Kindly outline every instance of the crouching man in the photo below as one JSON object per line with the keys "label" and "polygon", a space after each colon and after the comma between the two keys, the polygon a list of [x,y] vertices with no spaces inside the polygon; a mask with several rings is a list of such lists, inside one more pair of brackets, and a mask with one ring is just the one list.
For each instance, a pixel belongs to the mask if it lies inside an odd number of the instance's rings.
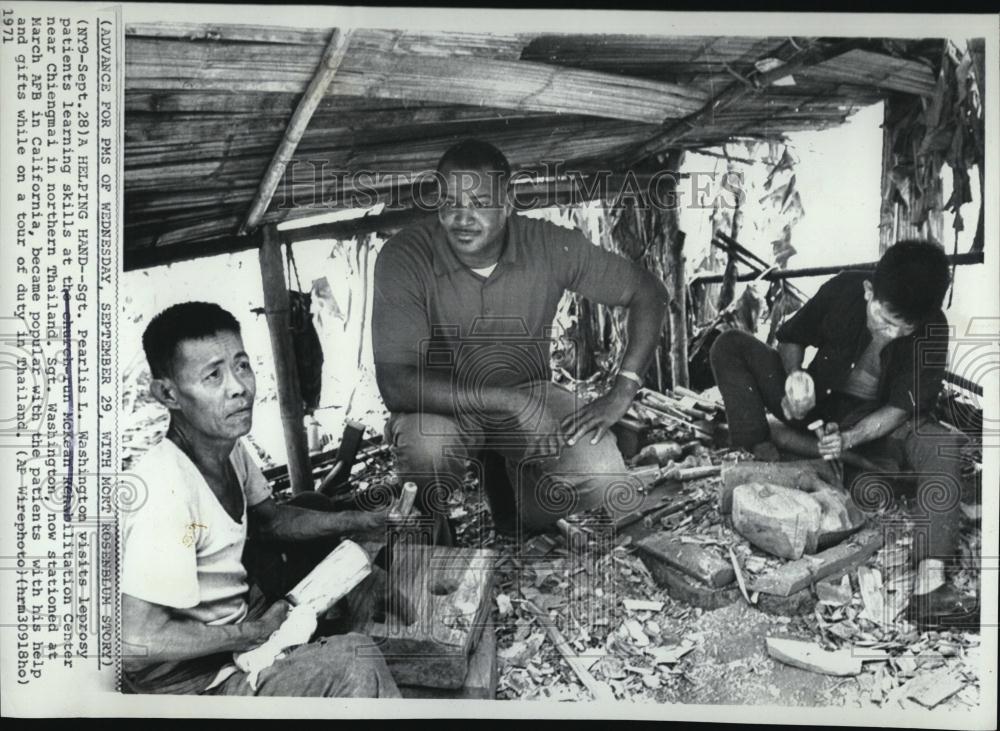
{"label": "crouching man", "polygon": [[[151,394],[171,412],[166,437],[142,458],[134,471],[144,484],[143,499],[136,509],[123,512],[123,569],[121,578],[125,684],[132,692],[155,693],[345,697],[400,697],[386,665],[368,637],[355,633],[326,637],[291,650],[260,674],[255,691],[232,662],[233,654],[261,645],[281,624],[289,610],[282,588],[268,596],[255,587],[251,592],[243,557],[248,534],[263,541],[329,542],[350,533],[375,531],[384,525],[385,514],[327,511],[275,504],[266,481],[240,441],[251,429],[256,382],[236,318],[215,304],[189,302],[168,308],[150,321],[142,340],[152,375]],[[270,577],[272,586],[295,576]]]}
{"label": "crouching man", "polygon": [[[447,542],[449,535],[440,518],[448,508],[444,493],[462,484],[466,460],[478,460],[495,525],[515,534],[545,529],[564,515],[609,505],[613,486],[626,482],[627,470],[609,429],[624,415],[642,382],[640,376],[653,356],[668,298],[663,285],[640,267],[593,244],[581,234],[544,221],[512,215],[511,166],[501,151],[484,141],[466,140],[448,149],[438,163],[441,202],[436,219],[401,231],[385,244],[375,265],[372,338],[378,388],[390,415],[385,434],[397,457],[400,477],[419,485],[418,507],[438,520],[437,540]],[[550,382],[549,351],[550,331],[558,303],[566,290],[578,292],[593,301],[628,308],[628,343],[613,388],[585,406]]]}
{"label": "crouching man", "polygon": [[[921,514],[916,516],[914,556],[919,568],[909,615],[921,625],[966,621],[968,615],[960,597],[945,580],[946,563],[957,555],[961,485],[959,449],[966,440],[933,420],[931,412],[941,388],[948,351],[947,321],[941,309],[949,283],[948,263],[942,248],[930,242],[903,241],[886,250],[873,273],[846,270],[829,281],[777,332],[777,351],[747,333],[733,330],[721,334],[711,348],[711,366],[725,403],[732,445],[754,451],[760,459],[778,459],[778,449],[805,455],[841,458],[847,450],[864,459],[868,466],[847,485],[859,507],[865,508],[880,472],[913,474],[896,482],[913,485]],[[807,428],[814,419],[838,425],[838,430],[819,440]],[[818,348],[807,370],[802,370],[806,346]],[[768,424],[767,411],[778,418]]]}

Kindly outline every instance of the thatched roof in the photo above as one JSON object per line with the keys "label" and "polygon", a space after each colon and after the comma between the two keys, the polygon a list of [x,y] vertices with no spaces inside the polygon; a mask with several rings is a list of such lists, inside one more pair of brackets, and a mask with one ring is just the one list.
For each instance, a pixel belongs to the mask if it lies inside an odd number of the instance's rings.
{"label": "thatched roof", "polygon": [[[547,161],[561,160],[585,170],[648,160],[669,147],[700,148],[741,137],[765,137],[840,124],[855,111],[892,93],[931,95],[942,41],[741,37],[428,33],[358,28],[350,37],[344,56],[294,152],[294,160],[324,161],[327,186],[300,175],[271,201],[263,220],[272,223],[314,213],[309,204],[329,209],[349,202],[329,202],[336,172],[402,173],[410,177],[432,170],[442,151],[457,139],[474,135],[490,140],[505,151],[515,166],[532,169]],[[333,30],[300,30],[242,26],[154,25],[126,27],[125,207],[125,267],[130,268],[252,246],[247,237],[236,237],[300,99],[324,57]],[[373,189],[385,197],[394,187],[405,204],[409,189],[405,181],[374,181]],[[300,207],[290,208],[283,194],[294,190]]]}

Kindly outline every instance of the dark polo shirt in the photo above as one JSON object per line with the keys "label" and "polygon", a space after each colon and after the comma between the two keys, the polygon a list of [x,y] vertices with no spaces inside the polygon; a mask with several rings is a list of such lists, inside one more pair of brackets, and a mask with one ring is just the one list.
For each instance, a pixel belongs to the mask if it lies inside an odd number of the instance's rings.
{"label": "dark polo shirt", "polygon": [[[777,333],[777,341],[817,347],[817,352],[808,369],[815,382],[817,403],[843,389],[852,370],[873,338],[867,326],[867,304],[864,297],[863,282],[871,277],[871,272],[846,271],[826,282],[818,291],[796,314],[780,327]],[[913,334],[890,341],[880,353],[880,373],[876,400],[881,405],[891,405],[905,410],[915,416],[927,413],[934,405],[941,387],[948,354],[948,325],[944,313],[939,311],[926,322],[919,324]]]}
{"label": "dark polo shirt", "polygon": [[577,292],[593,301],[613,306],[626,304],[625,296],[640,285],[643,269],[591,243],[581,232],[514,214],[507,220],[504,248],[494,271],[486,279],[464,266],[454,254],[437,219],[401,231],[384,244],[375,265],[372,335],[375,363],[410,365],[449,371],[466,385],[512,385],[550,378],[549,355],[553,319],[564,290]]}

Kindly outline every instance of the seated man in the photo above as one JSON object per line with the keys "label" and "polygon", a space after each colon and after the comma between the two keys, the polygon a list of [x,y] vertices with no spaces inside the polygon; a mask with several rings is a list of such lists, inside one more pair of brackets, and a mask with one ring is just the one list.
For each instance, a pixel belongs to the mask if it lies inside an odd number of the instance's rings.
{"label": "seated man", "polygon": [[[502,499],[489,461],[482,476],[498,528],[540,530],[566,514],[602,506],[609,487],[622,483],[627,471],[609,428],[627,411],[656,346],[666,306],[667,292],[651,273],[591,243],[583,234],[544,221],[511,215],[510,165],[498,148],[470,139],[447,150],[438,165],[441,199],[436,218],[398,233],[385,244],[376,261],[372,333],[378,388],[390,414],[385,433],[396,454],[401,479],[416,482],[421,491],[417,505],[439,518],[438,540],[448,541],[447,526],[441,521],[446,501],[438,498],[462,483],[467,459],[479,459],[484,449],[505,459],[507,475],[507,508],[517,516],[498,514]],[[550,333],[558,302],[567,289],[594,301],[628,308],[628,346],[611,391],[580,409],[573,395],[550,382],[549,351]]]}
{"label": "seated man", "polygon": [[167,436],[141,459],[134,472],[145,484],[145,499],[136,509],[123,513],[123,569],[121,578],[125,683],[131,691],[150,693],[210,693],[234,695],[400,697],[384,661],[367,637],[356,633],[331,637],[297,647],[260,674],[256,692],[232,663],[233,654],[259,646],[280,626],[290,607],[281,597],[268,606],[261,595],[252,600],[242,557],[248,533],[264,539],[294,541],[329,539],[384,526],[385,514],[355,512],[325,512],[275,503],[261,471],[251,460],[239,438],[251,431],[256,382],[235,317],[215,304],[190,302],[170,307],[152,319],[142,339],[152,375],[151,394],[171,412]]}
{"label": "seated man", "polygon": [[[945,581],[945,561],[956,556],[961,488],[959,449],[965,440],[934,421],[930,414],[941,388],[948,348],[947,321],[941,309],[949,282],[948,261],[938,244],[905,240],[887,249],[873,273],[847,270],[825,283],[803,308],[778,329],[776,351],[746,332],[731,330],[720,335],[711,349],[711,366],[725,403],[732,446],[752,450],[761,459],[777,459],[777,447],[804,455],[840,458],[845,449],[887,472],[912,471],[917,482],[917,494],[924,514],[925,535],[915,537],[914,552],[919,569],[911,608],[918,623],[929,624],[963,614],[960,600]],[[840,428],[822,439],[810,435],[806,425],[818,419]],[[857,502],[865,502],[865,472],[853,479],[852,493]],[[802,369],[806,345],[818,348],[808,370]],[[766,411],[781,420],[767,423]]]}

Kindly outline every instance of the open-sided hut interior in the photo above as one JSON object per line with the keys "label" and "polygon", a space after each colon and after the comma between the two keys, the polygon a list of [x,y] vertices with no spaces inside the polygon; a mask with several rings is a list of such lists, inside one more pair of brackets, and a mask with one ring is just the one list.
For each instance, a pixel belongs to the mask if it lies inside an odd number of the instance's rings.
{"label": "open-sided hut interior", "polygon": [[[984,45],[974,39],[964,48],[944,39],[434,33],[384,29],[304,29],[178,24],[129,25],[126,30],[124,269],[135,270],[232,251],[258,249],[290,465],[268,476],[290,480],[293,490],[310,489],[322,463],[307,455],[294,357],[290,342],[282,245],[313,238],[347,239],[371,232],[390,233],[429,213],[418,205],[434,183],[429,177],[444,149],[462,137],[484,137],[500,147],[523,176],[516,187],[546,205],[581,202],[610,188],[593,184],[602,175],[648,177],[679,168],[684,151],[711,152],[734,140],[777,140],[787,133],[838,126],[862,108],[882,101],[885,107],[880,234],[882,250],[898,239],[916,235],[948,244],[944,213],[954,214],[955,226],[976,227],[971,251],[952,251],[955,265],[983,262],[983,211],[967,216],[961,205],[972,200],[970,176],[977,176],[982,191],[985,153],[983,103]],[[672,296],[658,383],[689,387],[688,356],[698,343],[690,315],[692,282],[683,281],[683,233],[668,209],[638,225],[659,242],[641,258],[667,284]],[[801,273],[757,259],[739,245],[738,227],[733,219],[716,238],[734,267],[698,277],[701,285],[755,278],[790,280]],[[276,225],[334,210],[369,207],[385,203],[380,214],[283,230]],[[941,175],[951,176],[951,199],[943,200]],[[826,274],[855,262],[834,261]],[[959,384],[976,393],[975,382]]]}

